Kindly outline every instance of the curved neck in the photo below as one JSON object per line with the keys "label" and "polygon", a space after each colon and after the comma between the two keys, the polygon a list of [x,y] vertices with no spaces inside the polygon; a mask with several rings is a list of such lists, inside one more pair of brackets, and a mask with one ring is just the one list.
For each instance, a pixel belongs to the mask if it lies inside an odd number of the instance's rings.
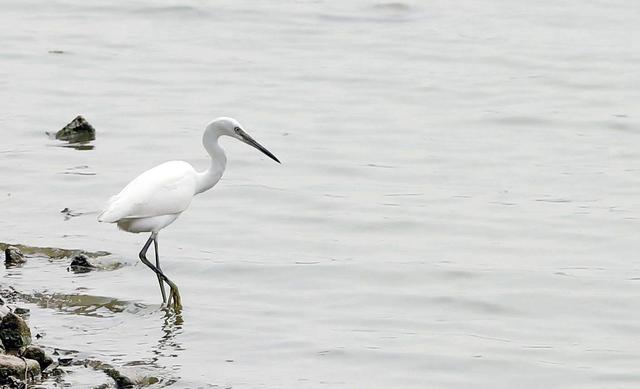
{"label": "curved neck", "polygon": [[210,156],[211,159],[209,168],[203,172],[198,172],[196,194],[204,192],[214,186],[221,178],[225,169],[227,160],[224,151],[219,145],[218,140],[221,134],[214,130],[207,128],[203,137],[203,145]]}

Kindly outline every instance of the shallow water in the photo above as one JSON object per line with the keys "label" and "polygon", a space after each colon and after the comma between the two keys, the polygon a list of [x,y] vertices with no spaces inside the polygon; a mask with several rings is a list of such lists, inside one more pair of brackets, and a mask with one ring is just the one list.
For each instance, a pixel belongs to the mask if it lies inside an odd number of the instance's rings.
{"label": "shallow water", "polygon": [[[56,307],[32,301],[31,323],[46,332],[44,344],[76,350],[111,363],[163,378],[158,387],[308,388],[541,387],[637,387],[640,383],[638,221],[640,213],[640,136],[638,132],[639,5],[633,1],[543,2],[525,5],[508,1],[424,2],[272,2],[132,1],[93,5],[76,0],[39,2],[7,0],[0,11],[0,133],[4,136],[0,149],[0,241],[111,252],[107,259],[125,264],[115,270],[77,274],[66,271],[67,262],[32,260],[22,268],[5,270],[2,282],[27,293],[58,294],[68,302]],[[146,236],[126,234],[94,220],[102,203],[140,172],[168,159],[184,159],[203,169],[208,164],[199,140],[205,123],[219,115],[237,117],[254,137],[284,161],[280,166],[236,141],[224,143],[230,161],[222,181],[211,191],[195,199],[189,211],[159,236],[164,271],[180,285],[185,309],[179,319],[160,310],[157,280],[136,258]],[[97,128],[97,139],[80,150],[46,137],[79,114],[83,114]]]}

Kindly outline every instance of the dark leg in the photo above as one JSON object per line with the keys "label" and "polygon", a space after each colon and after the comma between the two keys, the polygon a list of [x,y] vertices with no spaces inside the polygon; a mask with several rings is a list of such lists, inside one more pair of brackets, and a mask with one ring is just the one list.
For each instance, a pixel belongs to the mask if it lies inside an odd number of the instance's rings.
{"label": "dark leg", "polygon": [[181,309],[181,300],[179,292],[177,286],[171,281],[158,269],[151,263],[148,261],[145,255],[154,238],[153,234],[147,241],[139,254],[139,257],[142,262],[151,269],[169,285],[171,289],[169,299],[168,297],[167,305],[169,305],[172,297],[174,300],[174,309]]}
{"label": "dark leg", "polygon": [[[154,244],[154,250],[156,262],[156,267],[161,273],[161,269],[159,259],[158,244],[157,237],[157,233],[152,233],[152,236]],[[166,299],[166,295],[164,287],[164,285],[162,277],[158,275],[158,280],[163,300],[163,304],[167,303]]]}

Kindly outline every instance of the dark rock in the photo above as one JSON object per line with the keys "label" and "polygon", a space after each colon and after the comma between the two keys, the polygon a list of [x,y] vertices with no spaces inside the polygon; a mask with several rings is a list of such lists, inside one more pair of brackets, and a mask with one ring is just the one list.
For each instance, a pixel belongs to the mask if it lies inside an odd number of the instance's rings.
{"label": "dark rock", "polygon": [[14,246],[9,246],[5,248],[5,265],[10,266],[22,264],[26,262],[26,260],[20,249]]}
{"label": "dark rock", "polygon": [[45,353],[42,349],[36,346],[28,346],[22,355],[22,356],[26,358],[35,360],[39,363],[41,370],[44,370],[50,365],[54,362],[52,358]]}
{"label": "dark rock", "polygon": [[70,265],[70,269],[74,272],[79,273],[89,272],[97,267],[91,264],[88,257],[85,254],[75,255]]}
{"label": "dark rock", "polygon": [[22,350],[31,343],[31,332],[25,321],[17,315],[13,313],[9,313],[4,317],[0,323],[0,339],[7,351],[18,351]]}
{"label": "dark rock", "polygon": [[27,315],[31,312],[30,311],[28,308],[19,307],[15,307],[17,308],[14,308],[13,312],[18,315]]}
{"label": "dark rock", "polygon": [[10,376],[5,379],[0,379],[0,384],[2,384],[2,389],[28,389],[26,383],[20,379],[17,378],[12,376]]}
{"label": "dark rock", "polygon": [[59,357],[58,359],[58,363],[62,366],[68,366],[72,363],[74,358],[72,357]]}
{"label": "dark rock", "polygon": [[0,355],[0,382],[5,382],[9,380],[9,377],[15,377],[23,380],[26,376],[28,381],[34,380],[40,376],[40,367],[37,361],[29,359],[24,359],[11,355]]}
{"label": "dark rock", "polygon": [[72,142],[87,142],[95,139],[95,130],[83,117],[79,115],[72,122],[68,124],[62,129],[56,133],[55,138],[61,140]]}

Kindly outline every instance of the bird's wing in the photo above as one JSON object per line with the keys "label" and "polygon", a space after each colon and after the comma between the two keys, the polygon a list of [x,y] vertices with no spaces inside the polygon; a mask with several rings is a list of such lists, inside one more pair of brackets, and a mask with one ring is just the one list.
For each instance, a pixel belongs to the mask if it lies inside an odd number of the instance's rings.
{"label": "bird's wing", "polygon": [[188,207],[195,193],[197,173],[191,165],[182,161],[173,161],[164,163],[144,172],[133,180],[118,194],[110,198],[98,219],[102,222],[114,222],[127,218],[139,218],[181,213]]}

